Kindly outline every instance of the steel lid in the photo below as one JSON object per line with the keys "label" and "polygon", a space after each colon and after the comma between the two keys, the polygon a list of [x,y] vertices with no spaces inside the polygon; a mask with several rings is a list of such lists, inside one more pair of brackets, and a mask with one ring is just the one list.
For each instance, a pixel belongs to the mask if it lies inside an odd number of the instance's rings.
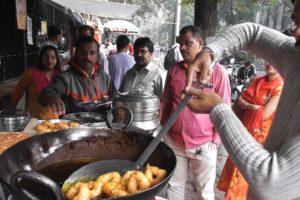
{"label": "steel lid", "polygon": [[72,113],[64,116],[63,119],[65,119],[75,121],[86,123],[90,123],[101,122],[105,121],[105,117],[106,117],[104,114],[92,112],[80,112],[76,113]]}
{"label": "steel lid", "polygon": [[11,109],[7,110],[1,110],[0,113],[0,123],[9,124],[23,123],[28,121],[30,118],[30,116],[28,112],[24,110],[16,109]]}
{"label": "steel lid", "polygon": [[119,93],[117,97],[115,97],[114,101],[138,101],[138,102],[142,101],[146,101],[150,100],[159,101],[159,99],[156,95],[152,95],[146,92],[142,91],[131,91],[129,92],[123,93]]}

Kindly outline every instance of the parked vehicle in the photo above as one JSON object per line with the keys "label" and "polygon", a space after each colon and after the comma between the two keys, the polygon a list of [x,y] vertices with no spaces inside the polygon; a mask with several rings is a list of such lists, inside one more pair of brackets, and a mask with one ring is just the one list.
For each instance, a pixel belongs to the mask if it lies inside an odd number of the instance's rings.
{"label": "parked vehicle", "polygon": [[219,62],[221,64],[225,67],[228,73],[232,90],[232,102],[233,102],[238,99],[238,98],[241,93],[248,85],[249,84],[239,84],[237,80],[237,74],[239,69],[242,65],[245,60],[246,56],[246,52],[240,51],[242,52],[235,53],[221,59]]}
{"label": "parked vehicle", "polygon": [[[232,89],[237,83],[237,74],[239,67],[240,69],[240,65],[239,63],[235,63],[235,59],[233,58],[231,58],[228,64],[223,64],[227,71],[229,76],[230,82]],[[221,62],[220,64],[222,64]]]}
{"label": "parked vehicle", "polygon": [[243,90],[246,88],[244,84],[239,84],[241,85],[237,85],[234,87],[232,89],[231,101],[234,102],[238,99]]}
{"label": "parked vehicle", "polygon": [[232,86],[232,90],[231,101],[234,102],[238,99],[242,92],[243,91],[250,85],[251,80],[252,80],[254,79],[247,78],[243,84],[239,84],[237,83],[233,88]]}

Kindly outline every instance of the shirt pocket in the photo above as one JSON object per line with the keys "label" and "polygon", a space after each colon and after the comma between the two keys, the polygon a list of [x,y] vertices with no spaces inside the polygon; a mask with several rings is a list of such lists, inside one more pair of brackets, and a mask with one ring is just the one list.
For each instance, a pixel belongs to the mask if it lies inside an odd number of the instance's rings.
{"label": "shirt pocket", "polygon": [[152,81],[146,82],[148,81],[141,81],[135,86],[142,92],[147,92],[151,94],[154,94],[154,90],[153,86]]}

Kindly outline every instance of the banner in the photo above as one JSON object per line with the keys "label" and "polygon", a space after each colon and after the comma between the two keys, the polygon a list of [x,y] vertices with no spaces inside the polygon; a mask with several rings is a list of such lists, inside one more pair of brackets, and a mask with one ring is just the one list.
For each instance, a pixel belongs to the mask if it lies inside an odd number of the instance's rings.
{"label": "banner", "polygon": [[27,16],[27,41],[29,45],[33,45],[32,29],[32,20],[31,18]]}
{"label": "banner", "polygon": [[16,13],[17,25],[17,29],[25,30],[26,28],[26,20],[27,22],[26,15],[27,13],[26,0],[15,0],[16,6]]}
{"label": "banner", "polygon": [[46,35],[47,35],[47,21],[41,21],[41,32]]}

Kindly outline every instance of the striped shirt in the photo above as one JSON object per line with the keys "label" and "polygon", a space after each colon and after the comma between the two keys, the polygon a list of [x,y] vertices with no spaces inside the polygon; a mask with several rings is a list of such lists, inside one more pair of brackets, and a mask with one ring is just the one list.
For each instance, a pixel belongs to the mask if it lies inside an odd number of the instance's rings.
{"label": "striped shirt", "polygon": [[105,71],[99,70],[99,65],[94,65],[94,70],[92,74],[88,75],[81,70],[79,66],[75,62],[71,61],[70,63],[71,67],[66,71],[60,74],[53,82],[53,83],[43,90],[39,98],[39,102],[45,107],[49,104],[49,100],[51,96],[56,96],[61,98],[65,105],[65,109],[66,114],[79,112],[83,110],[79,106],[78,108],[78,103],[86,101],[102,99],[105,96],[114,97],[117,91],[109,76]]}
{"label": "striped shirt", "polygon": [[223,103],[214,107],[210,116],[226,148],[234,162],[249,184],[248,199],[281,200],[295,199],[300,197],[300,110],[300,54],[294,46],[295,42],[294,38],[286,36],[279,32],[256,24],[249,23],[245,23],[232,27],[221,36],[207,46],[215,53],[216,58],[220,57],[231,51],[242,49],[247,49],[258,56],[264,59],[276,68],[283,78],[285,82],[274,120],[264,146],[260,145],[248,132],[232,111],[229,106]]}

